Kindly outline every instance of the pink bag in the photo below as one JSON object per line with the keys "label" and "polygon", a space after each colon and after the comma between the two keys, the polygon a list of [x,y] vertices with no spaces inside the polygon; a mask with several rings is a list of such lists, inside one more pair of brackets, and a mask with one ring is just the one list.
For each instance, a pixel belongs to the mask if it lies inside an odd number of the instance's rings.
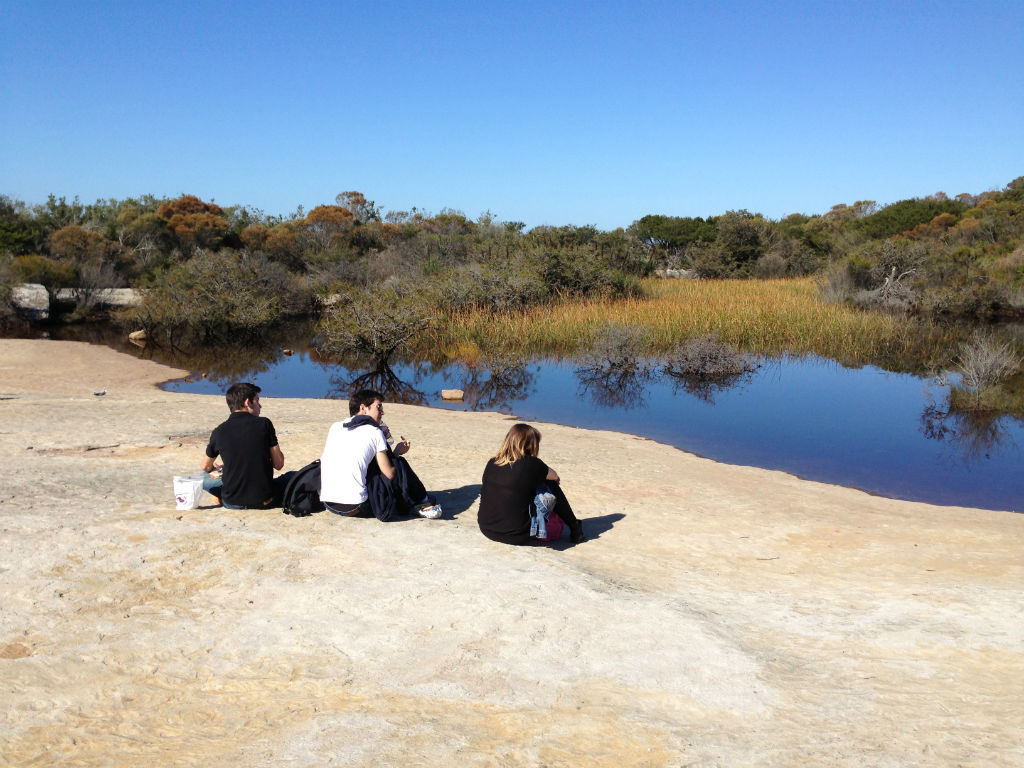
{"label": "pink bag", "polygon": [[564,522],[556,512],[551,512],[546,524],[547,537],[537,539],[541,541],[554,541],[559,539],[564,529]]}

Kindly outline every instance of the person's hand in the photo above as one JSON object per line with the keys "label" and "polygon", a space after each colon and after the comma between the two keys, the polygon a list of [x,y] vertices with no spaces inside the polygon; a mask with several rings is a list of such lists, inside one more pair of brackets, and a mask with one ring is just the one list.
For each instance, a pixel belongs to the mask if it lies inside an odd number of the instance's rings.
{"label": "person's hand", "polygon": [[402,456],[410,450],[411,446],[410,442],[406,438],[402,437],[400,442],[396,443],[395,447],[393,449],[393,453],[397,456]]}

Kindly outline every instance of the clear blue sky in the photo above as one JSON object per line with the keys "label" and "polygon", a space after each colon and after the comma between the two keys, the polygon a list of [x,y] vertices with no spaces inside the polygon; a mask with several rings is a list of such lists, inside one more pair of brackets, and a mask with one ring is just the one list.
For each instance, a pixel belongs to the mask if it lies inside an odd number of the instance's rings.
{"label": "clear blue sky", "polygon": [[385,210],[455,208],[474,218],[489,208],[501,221],[624,227],[647,213],[706,217],[742,207],[776,219],[793,212],[822,213],[835,204],[870,198],[882,204],[941,191],[979,193],[1024,175],[1024,0],[813,2],[421,2],[63,2],[0,0],[0,193],[35,204],[51,193],[83,199],[191,193],[223,205],[246,204],[276,215],[329,202],[342,190],[359,190]]}

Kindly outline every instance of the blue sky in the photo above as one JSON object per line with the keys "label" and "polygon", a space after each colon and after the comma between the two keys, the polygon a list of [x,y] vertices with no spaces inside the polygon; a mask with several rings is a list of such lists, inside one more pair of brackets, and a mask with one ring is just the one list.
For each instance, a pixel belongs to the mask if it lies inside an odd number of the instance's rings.
{"label": "blue sky", "polygon": [[590,224],[613,230],[649,213],[703,217],[742,207],[776,219],[793,212],[822,213],[835,204],[870,199],[883,204],[942,190],[951,195],[1000,188],[1024,172],[1024,2],[1020,0],[861,2],[475,2],[185,3],[0,0],[0,193],[35,204],[51,193],[83,199],[190,193],[223,205],[246,204],[276,215],[331,202],[340,191],[359,190],[385,210],[455,208],[473,219],[488,209],[499,219],[539,224]]}

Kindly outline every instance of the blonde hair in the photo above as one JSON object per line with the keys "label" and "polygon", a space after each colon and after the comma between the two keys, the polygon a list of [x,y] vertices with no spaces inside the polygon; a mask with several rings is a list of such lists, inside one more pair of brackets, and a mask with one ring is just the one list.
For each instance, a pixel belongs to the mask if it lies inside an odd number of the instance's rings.
{"label": "blonde hair", "polygon": [[506,435],[498,452],[494,458],[495,464],[499,466],[511,464],[526,455],[537,456],[541,437],[540,432],[532,426],[524,423],[517,423],[512,426]]}

